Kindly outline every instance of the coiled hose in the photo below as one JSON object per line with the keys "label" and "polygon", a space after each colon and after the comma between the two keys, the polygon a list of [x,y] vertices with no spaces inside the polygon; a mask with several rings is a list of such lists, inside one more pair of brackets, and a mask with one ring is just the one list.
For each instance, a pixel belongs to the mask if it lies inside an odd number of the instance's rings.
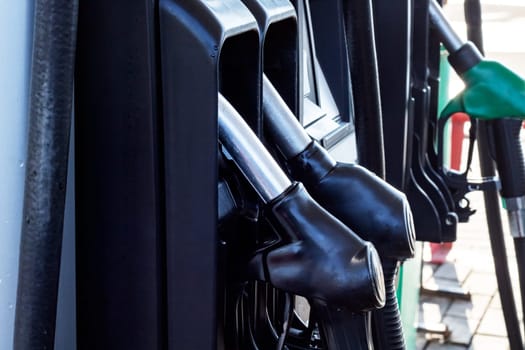
{"label": "coiled hose", "polygon": [[61,250],[65,202],[66,183],[73,95],[74,62],[78,5],[78,0],[37,0],[35,4],[35,19],[31,78],[29,134],[20,252],[17,298],[15,317],[14,350],[53,349],[54,343]]}
{"label": "coiled hose", "polygon": [[398,272],[399,264],[397,260],[391,259],[383,259],[382,266],[384,275],[386,298],[385,306],[381,309],[372,312],[372,331],[375,350],[402,350],[406,349],[402,326],[401,319],[396,293],[396,277]]}

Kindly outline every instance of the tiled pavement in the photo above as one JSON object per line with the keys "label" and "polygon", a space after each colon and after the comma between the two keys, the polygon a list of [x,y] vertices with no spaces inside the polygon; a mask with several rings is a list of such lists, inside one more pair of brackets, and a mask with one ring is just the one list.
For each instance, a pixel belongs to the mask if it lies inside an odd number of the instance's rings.
{"label": "tiled pavement", "polygon": [[[488,234],[482,193],[473,193],[468,196],[472,204],[470,205],[479,211],[472,216],[470,222],[458,225],[458,239],[448,257],[448,261],[440,266],[424,262],[422,281],[427,286],[436,285],[460,287],[471,293],[471,301],[437,297],[421,296],[419,320],[430,323],[440,322],[446,324],[451,332],[447,340],[442,337],[432,337],[428,334],[418,333],[417,350],[466,350],[508,350],[508,341],[498,292]],[[521,0],[482,0],[484,23],[485,48],[488,56],[509,65],[514,70],[525,76],[525,42],[520,35],[511,35],[525,32],[525,2]],[[520,320],[523,320],[518,291],[518,278],[512,239],[508,233],[506,213],[502,210],[507,252]],[[459,34],[464,33],[463,14],[463,0],[449,0],[445,10]],[[461,83],[451,81],[452,94],[461,87]],[[477,162],[473,166],[473,177],[477,176],[475,171],[478,167]],[[430,253],[426,247],[424,256],[428,261]],[[522,142],[525,133],[523,129]]]}
{"label": "tiled pavement", "polygon": [[[462,288],[471,294],[471,301],[442,297],[421,296],[420,302],[419,321],[429,324],[442,323],[447,325],[451,334],[446,338],[418,332],[417,350],[424,350],[444,349],[453,350],[481,350],[485,349],[496,350],[503,350],[508,348],[505,326],[496,281],[483,208],[479,207],[471,223],[460,225],[458,232],[458,239],[455,243],[446,263],[439,265],[424,263],[423,272],[423,286],[432,286],[432,285]],[[507,239],[507,246],[508,256],[511,269],[511,276],[517,297],[517,275],[511,239]],[[482,203],[482,198],[480,194],[475,194],[471,196],[472,203]],[[522,320],[519,296],[516,300],[519,316]],[[426,252],[427,259],[430,253]],[[511,236],[506,233],[507,238]]]}
{"label": "tiled pavement", "polygon": [[[438,286],[459,288],[471,294],[471,301],[451,298],[428,296],[424,295],[420,296],[419,322],[430,324],[441,323],[446,325],[451,333],[446,338],[442,336],[433,336],[428,333],[419,332],[417,339],[417,350],[466,350],[504,350],[509,348],[507,336],[500,299],[498,291],[486,220],[482,192],[474,192],[468,195],[472,207],[478,210],[472,217],[469,223],[458,224],[458,238],[447,258],[446,262],[440,265],[429,263],[431,255],[429,247],[425,246],[423,257],[422,283],[424,287]],[[505,241],[510,273],[518,315],[523,328],[523,320],[516,262],[512,238],[509,233],[506,212],[501,210]],[[476,152],[473,165],[473,177],[477,177],[475,169],[479,169]],[[525,130],[521,134],[522,144],[525,148]]]}
{"label": "tiled pavement", "polygon": [[[419,323],[432,324],[440,323],[446,325],[451,333],[447,337],[437,336],[422,332],[418,332],[416,348],[420,350],[504,350],[509,348],[500,299],[498,291],[485,214],[482,192],[474,192],[468,195],[472,207],[478,210],[472,217],[469,223],[458,224],[458,238],[447,258],[446,262],[440,265],[429,263],[431,255],[429,247],[425,246],[423,257],[422,283],[424,287],[446,287],[459,288],[471,294],[471,301],[451,298],[422,295],[420,299],[419,315]],[[519,318],[523,328],[523,319],[516,262],[512,238],[509,233],[506,212],[502,209],[502,218],[509,268]],[[477,177],[475,169],[479,169],[476,152],[473,165],[473,177]],[[521,133],[522,147],[525,147],[525,129]]]}
{"label": "tiled pavement", "polygon": [[[420,350],[504,350],[509,348],[507,336],[497,284],[484,207],[482,192],[473,192],[468,195],[472,207],[477,210],[469,222],[458,225],[458,238],[449,254],[445,263],[439,265],[430,263],[431,254],[429,247],[425,246],[423,256],[422,287],[440,287],[459,288],[471,295],[471,301],[451,298],[422,295],[420,299],[419,316],[419,323],[434,324],[445,324],[450,332],[446,338],[442,336],[433,336],[428,333],[418,332],[416,348]],[[502,220],[511,280],[513,286],[516,306],[523,333],[523,319],[516,261],[512,238],[509,232],[506,212],[502,209]],[[477,156],[476,150],[472,167],[472,178],[479,178]],[[521,134],[522,146],[525,150],[525,129]]]}
{"label": "tiled pavement", "polygon": [[[429,263],[431,255],[429,247],[425,246],[423,257],[422,283],[424,287],[436,287],[459,288],[471,294],[471,301],[451,298],[422,295],[420,299],[419,315],[419,323],[434,324],[439,323],[447,325],[450,332],[449,337],[433,336],[428,333],[418,332],[417,350],[433,350],[437,349],[458,350],[500,350],[508,349],[507,335],[498,291],[485,214],[482,192],[473,192],[468,195],[472,207],[477,210],[469,222],[458,225],[458,238],[444,263],[440,265]],[[509,267],[519,319],[523,321],[517,269],[513,243],[508,228],[506,213],[502,208],[501,212]],[[473,178],[479,178],[477,156],[476,152],[472,168]],[[525,130],[521,132],[522,146],[525,150]]]}

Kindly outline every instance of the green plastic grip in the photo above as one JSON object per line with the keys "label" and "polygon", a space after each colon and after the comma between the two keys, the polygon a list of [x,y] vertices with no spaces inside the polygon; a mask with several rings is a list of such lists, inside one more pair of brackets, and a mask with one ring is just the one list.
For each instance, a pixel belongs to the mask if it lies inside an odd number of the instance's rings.
{"label": "green plastic grip", "polygon": [[466,84],[466,88],[449,102],[442,112],[440,117],[445,117],[457,112],[465,112],[471,117],[484,120],[488,120],[512,117],[512,118],[525,119],[525,81],[520,77],[509,69],[497,62],[493,61],[483,60],[464,73],[461,77]]}

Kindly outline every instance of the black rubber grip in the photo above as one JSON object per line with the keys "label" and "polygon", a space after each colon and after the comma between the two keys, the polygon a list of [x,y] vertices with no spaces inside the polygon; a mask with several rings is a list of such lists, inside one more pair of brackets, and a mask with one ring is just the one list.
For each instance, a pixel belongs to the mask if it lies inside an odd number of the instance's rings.
{"label": "black rubber grip", "polygon": [[373,243],[381,257],[388,257],[403,260],[414,256],[415,233],[410,206],[405,195],[367,169],[357,164],[335,163],[326,150],[313,141],[304,151],[294,158],[288,161],[288,165],[293,178],[302,182],[316,201],[345,224],[362,238]]}
{"label": "black rubber grip", "polygon": [[473,43],[469,41],[463,45],[462,45],[460,49],[450,54],[448,59],[450,64],[459,75],[461,75],[477,64],[482,61],[483,57],[481,53]]}
{"label": "black rubber grip", "polygon": [[514,239],[514,245],[518,269],[518,275],[521,295],[522,305],[522,311],[525,311],[525,304],[522,302],[525,301],[525,238],[520,237]]}
{"label": "black rubber grip", "polygon": [[501,184],[501,197],[508,198],[519,197],[525,195],[525,164],[520,139],[520,132],[522,124],[522,120],[512,119],[508,119],[496,120],[491,122],[491,126],[493,134],[494,152],[495,159]]}
{"label": "black rubber grip", "polygon": [[360,311],[378,308],[384,306],[384,287],[383,276],[378,255],[372,244],[364,241],[312,199],[301,184],[297,183],[281,196],[269,204],[268,218],[282,238],[284,244],[257,253],[252,260],[251,266],[256,278],[270,282],[274,286],[282,290],[306,297],[322,304],[345,308],[351,311]]}

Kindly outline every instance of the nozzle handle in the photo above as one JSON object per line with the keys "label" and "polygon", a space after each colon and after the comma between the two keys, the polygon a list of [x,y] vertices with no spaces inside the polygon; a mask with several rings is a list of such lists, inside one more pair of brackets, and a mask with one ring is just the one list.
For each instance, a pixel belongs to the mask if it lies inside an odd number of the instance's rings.
{"label": "nozzle handle", "polygon": [[506,118],[501,120],[492,121],[491,125],[494,141],[494,155],[497,165],[498,173],[501,184],[501,189],[500,193],[503,198],[512,198],[525,196],[525,163],[520,138],[520,132],[522,125],[522,120]]}

